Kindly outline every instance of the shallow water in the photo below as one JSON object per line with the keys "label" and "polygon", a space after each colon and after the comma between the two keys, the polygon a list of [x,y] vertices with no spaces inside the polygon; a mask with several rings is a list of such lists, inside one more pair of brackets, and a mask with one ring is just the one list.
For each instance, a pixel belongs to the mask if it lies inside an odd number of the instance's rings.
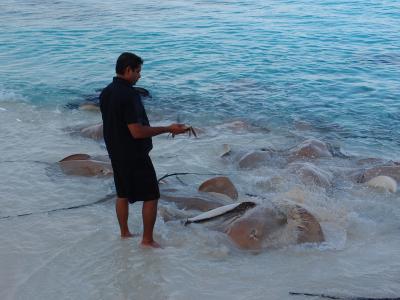
{"label": "shallow water", "polygon": [[[356,166],[356,158],[367,157],[398,160],[400,141],[399,69],[400,61],[400,5],[392,1],[291,1],[271,2],[211,1],[125,2],[101,3],[93,1],[4,1],[0,5],[0,177],[0,299],[204,299],[308,299],[288,295],[289,290],[341,296],[395,297],[400,295],[400,194],[379,191],[350,181],[345,175]],[[164,246],[164,250],[144,250],[138,246],[139,238],[120,241],[112,200],[83,208],[45,213],[52,210],[94,202],[114,192],[112,179],[65,176],[54,163],[73,153],[105,154],[104,143],[69,134],[70,129],[101,121],[99,113],[66,109],[67,104],[81,101],[112,80],[115,58],[125,50],[137,52],[145,61],[139,86],[149,89],[153,97],[145,102],[152,124],[166,124],[180,119],[204,130],[199,139],[180,137],[173,139],[162,136],[155,138],[152,156],[159,176],[174,172],[220,173],[228,175],[238,188],[241,201],[247,193],[263,196],[258,201],[280,201],[286,192],[301,190],[304,196],[299,201],[316,216],[324,231],[327,241],[319,245],[285,245],[256,254],[237,249],[224,235],[197,224],[185,228],[178,222],[164,223],[160,215],[156,225],[156,237]],[[333,176],[333,186],[327,189],[305,184],[276,159],[253,170],[240,169],[234,159],[220,159],[224,144],[230,144],[233,151],[245,152],[263,148],[288,149],[311,137],[328,142],[350,157],[313,160],[315,165]],[[171,179],[169,183],[180,189],[193,190],[208,176],[180,176],[185,185]],[[141,231],[140,205],[136,204],[131,207],[130,225],[136,233]],[[252,125],[243,129],[233,129],[229,123],[238,119]],[[162,203],[162,207],[173,210],[173,205]],[[34,213],[23,217],[11,216]]]}

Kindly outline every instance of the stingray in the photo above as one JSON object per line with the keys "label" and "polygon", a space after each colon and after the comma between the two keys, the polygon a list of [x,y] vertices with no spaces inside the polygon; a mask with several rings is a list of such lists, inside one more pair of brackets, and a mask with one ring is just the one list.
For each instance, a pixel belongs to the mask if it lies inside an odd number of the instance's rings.
{"label": "stingray", "polygon": [[[102,90],[103,89],[97,89],[95,94],[85,95],[82,100],[83,101],[75,102],[68,103],[64,106],[69,109],[86,109],[93,110],[97,107],[98,109],[99,105],[99,97]],[[142,98],[152,98],[151,94],[150,93],[147,89],[141,87],[133,86],[132,87],[133,89],[137,91]]]}
{"label": "stingray", "polygon": [[68,156],[59,161],[59,165],[63,172],[68,175],[87,176],[111,176],[113,173],[112,167],[110,162],[106,156],[102,156],[92,157],[87,154],[75,154]]}
{"label": "stingray", "polygon": [[324,235],[319,223],[313,215],[304,208],[298,205],[291,205],[284,207],[265,207],[254,202],[248,201],[222,206],[200,214],[194,217],[188,218],[184,221],[185,225],[196,223],[202,223],[215,230],[225,232],[234,244],[242,249],[251,250],[260,250],[264,248],[274,248],[284,246],[291,244],[314,243],[319,243],[324,241]]}

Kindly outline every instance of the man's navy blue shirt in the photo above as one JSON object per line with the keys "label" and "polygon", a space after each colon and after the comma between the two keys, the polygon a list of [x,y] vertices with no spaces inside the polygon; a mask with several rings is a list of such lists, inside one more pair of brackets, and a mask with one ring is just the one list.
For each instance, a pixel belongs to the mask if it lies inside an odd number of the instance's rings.
{"label": "man's navy blue shirt", "polygon": [[111,160],[118,161],[125,161],[138,158],[149,153],[152,148],[152,139],[148,138],[136,139],[132,137],[127,125],[134,123],[139,123],[146,126],[150,125],[147,115],[139,94],[135,90],[128,81],[118,77],[114,77],[112,82],[100,93],[100,106],[103,122],[103,130],[105,143]]}

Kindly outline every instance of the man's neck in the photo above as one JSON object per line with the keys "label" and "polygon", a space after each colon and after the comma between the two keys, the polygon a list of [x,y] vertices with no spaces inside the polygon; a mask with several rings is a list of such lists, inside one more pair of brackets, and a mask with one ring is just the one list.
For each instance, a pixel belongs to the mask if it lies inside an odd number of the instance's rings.
{"label": "man's neck", "polygon": [[130,85],[133,85],[133,83],[129,81],[129,80],[126,76],[118,74],[116,74],[116,77],[123,80],[127,81]]}

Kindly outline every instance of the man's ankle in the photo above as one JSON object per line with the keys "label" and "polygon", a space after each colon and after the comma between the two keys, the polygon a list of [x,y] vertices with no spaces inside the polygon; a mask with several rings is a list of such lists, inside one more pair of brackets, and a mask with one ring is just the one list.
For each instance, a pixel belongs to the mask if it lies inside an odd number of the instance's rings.
{"label": "man's ankle", "polygon": [[132,236],[131,231],[130,233],[129,229],[125,229],[120,231],[121,235],[121,237]]}
{"label": "man's ankle", "polygon": [[152,238],[144,238],[143,236],[142,241],[142,243],[150,243],[154,242],[154,239]]}

